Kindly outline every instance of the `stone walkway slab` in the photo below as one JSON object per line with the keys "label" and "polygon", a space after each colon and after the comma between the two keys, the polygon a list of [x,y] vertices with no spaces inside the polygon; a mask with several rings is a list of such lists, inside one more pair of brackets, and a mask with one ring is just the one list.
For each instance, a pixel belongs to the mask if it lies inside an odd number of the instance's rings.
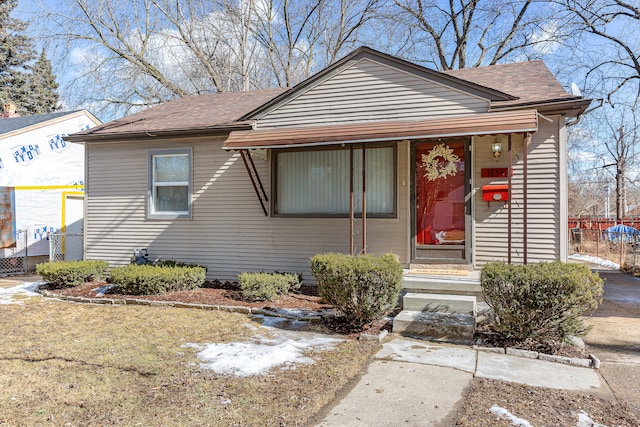
{"label": "stone walkway slab", "polygon": [[419,340],[414,340],[402,338],[396,338],[384,344],[382,349],[375,356],[376,359],[387,359],[391,360],[409,362],[439,366],[449,367],[472,373],[474,372],[476,360],[476,351],[468,347],[444,345],[436,345]]}
{"label": "stone walkway slab", "polygon": [[478,352],[477,368],[475,373],[476,377],[502,380],[524,384],[532,386],[571,390],[601,390],[602,386],[596,370],[592,369],[572,366],[546,361],[506,355]]}

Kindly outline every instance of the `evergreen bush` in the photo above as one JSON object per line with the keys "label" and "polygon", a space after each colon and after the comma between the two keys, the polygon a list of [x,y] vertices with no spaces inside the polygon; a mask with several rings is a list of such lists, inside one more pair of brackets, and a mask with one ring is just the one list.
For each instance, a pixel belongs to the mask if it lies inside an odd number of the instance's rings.
{"label": "evergreen bush", "polygon": [[395,254],[387,254],[379,256],[365,255],[353,256],[335,253],[328,253],[315,255],[311,260],[311,270],[318,283],[318,293],[327,303],[331,304],[344,315],[349,323],[355,327],[359,327],[374,320],[381,318],[389,312],[397,303],[402,284],[402,268]]}
{"label": "evergreen bush", "polygon": [[581,317],[595,310],[602,300],[603,288],[603,280],[596,274],[591,272],[587,266],[580,264],[568,264],[557,261],[526,265],[516,265],[499,262],[488,263],[483,268],[481,274],[481,286],[485,301],[493,310],[494,328],[506,338],[520,340],[532,339],[541,342],[557,339],[564,339],[569,336],[584,336],[589,330],[582,321]]}
{"label": "evergreen bush", "polygon": [[242,293],[244,298],[251,301],[270,301],[276,299],[279,295],[288,293],[289,291],[300,287],[300,280],[299,275],[290,273],[277,273],[279,272],[269,273],[264,272],[258,273],[250,273],[246,272],[238,275],[239,280]]}
{"label": "evergreen bush", "polygon": [[101,279],[105,277],[109,265],[107,261],[91,260],[83,261],[60,261],[43,263],[36,265],[36,273],[42,276],[45,281],[53,288],[60,288],[76,286],[85,282],[89,282],[96,279]]}
{"label": "evergreen bush", "polygon": [[127,266],[112,268],[110,274],[110,280],[116,287],[113,291],[131,295],[140,295],[159,294],[176,291],[190,290],[202,286],[205,280],[206,274],[206,268],[199,266],[168,266],[138,265],[132,264]]}

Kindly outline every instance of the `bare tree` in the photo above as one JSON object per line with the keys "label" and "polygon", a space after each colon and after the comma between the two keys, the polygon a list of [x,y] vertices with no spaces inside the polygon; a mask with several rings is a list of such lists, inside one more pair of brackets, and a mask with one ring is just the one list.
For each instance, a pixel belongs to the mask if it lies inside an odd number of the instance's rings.
{"label": "bare tree", "polygon": [[613,180],[615,187],[615,195],[616,217],[619,220],[627,215],[627,189],[630,185],[635,188],[640,177],[637,171],[640,164],[637,154],[640,147],[640,124],[635,113],[635,106],[619,104],[617,108],[603,107],[589,114],[585,119],[583,130],[578,137],[574,137],[574,156],[576,146],[580,146],[585,154],[589,152],[590,156],[585,156],[582,165],[576,166],[583,171],[573,176],[573,181],[584,185],[583,192],[586,188],[586,182],[598,182],[601,189]]}
{"label": "bare tree", "polygon": [[47,39],[59,42],[58,62],[74,63],[73,78],[66,81],[67,105],[90,104],[95,112],[105,107],[107,115],[113,116],[178,97],[201,93],[246,90],[276,86],[287,87],[294,85],[335,60],[360,43],[361,34],[366,33],[368,24],[376,15],[376,8],[381,0],[136,0],[129,2],[114,0],[59,0],[62,4],[49,11],[44,4],[40,23],[42,28],[48,28]]}
{"label": "bare tree", "polygon": [[[640,8],[637,3],[621,0],[558,0],[561,4],[577,18],[576,30],[586,34],[588,37],[575,38],[589,47],[578,46],[588,58],[581,59],[586,66],[585,75],[585,87],[594,87],[600,105],[605,102],[615,104],[614,96],[626,88],[631,88],[637,98],[640,93],[640,41],[637,36],[640,31]],[[623,99],[628,98],[628,92],[620,94]]]}
{"label": "bare tree", "polygon": [[392,9],[390,19],[396,20],[396,25],[406,25],[407,31],[406,38],[412,40],[405,49],[409,56],[416,56],[437,69],[445,70],[495,64],[512,58],[523,59],[539,58],[547,53],[568,36],[562,32],[566,15],[562,15],[562,9],[548,4],[543,7],[533,0],[518,0],[507,2],[496,0],[451,0],[447,2],[439,0],[395,0],[396,14]]}

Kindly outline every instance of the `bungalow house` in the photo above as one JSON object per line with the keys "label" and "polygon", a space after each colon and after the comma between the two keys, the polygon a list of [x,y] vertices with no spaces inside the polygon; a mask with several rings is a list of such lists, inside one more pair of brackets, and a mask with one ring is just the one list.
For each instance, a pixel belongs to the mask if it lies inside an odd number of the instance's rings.
{"label": "bungalow house", "polygon": [[[50,233],[62,231],[81,234],[83,226],[84,150],[82,146],[64,141],[63,137],[69,134],[89,129],[101,123],[86,110],[48,113],[21,117],[15,113],[15,106],[9,103],[0,117],[0,214],[2,218],[0,237],[0,274],[22,272],[27,265],[24,258],[29,257],[29,266],[49,258],[50,250],[49,239]],[[81,252],[76,259],[82,258]]]}
{"label": "bungalow house", "polygon": [[208,277],[233,281],[239,272],[268,270],[301,271],[309,280],[309,258],[320,252],[396,254],[405,266],[426,269],[476,269],[492,259],[521,263],[567,258],[566,126],[582,114],[590,101],[567,93],[541,61],[437,72],[363,46],[293,88],[184,97],[64,138],[86,146],[85,241],[86,259],[105,259],[113,265],[128,264],[134,248],[147,248],[151,258],[179,259],[208,265]]}

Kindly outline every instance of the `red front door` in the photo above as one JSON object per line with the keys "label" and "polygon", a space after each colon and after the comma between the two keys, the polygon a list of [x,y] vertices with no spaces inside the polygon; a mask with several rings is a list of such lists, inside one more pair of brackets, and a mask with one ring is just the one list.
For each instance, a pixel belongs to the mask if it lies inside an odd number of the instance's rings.
{"label": "red front door", "polygon": [[465,198],[467,191],[467,174],[465,170],[466,145],[464,140],[454,140],[443,142],[420,142],[415,144],[415,228],[414,261],[445,260],[453,262],[465,260],[466,227],[465,214]]}

